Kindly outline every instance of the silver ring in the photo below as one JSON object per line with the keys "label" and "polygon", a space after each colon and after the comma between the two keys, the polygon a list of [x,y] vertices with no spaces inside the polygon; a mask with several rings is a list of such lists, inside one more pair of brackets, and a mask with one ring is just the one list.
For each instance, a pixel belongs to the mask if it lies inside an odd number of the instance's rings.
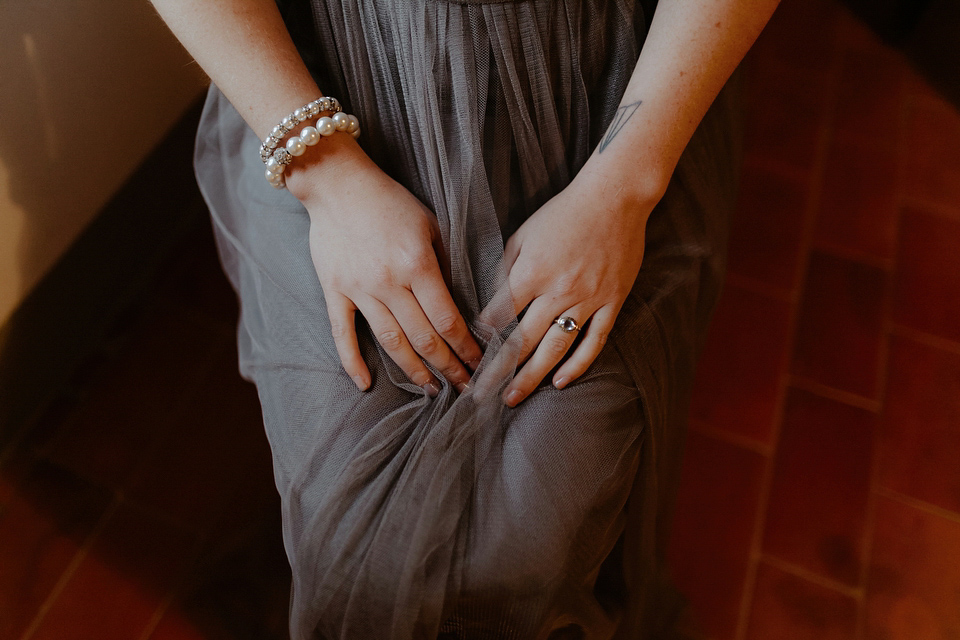
{"label": "silver ring", "polygon": [[581,327],[577,323],[572,317],[566,316],[558,316],[553,322],[562,330],[567,333],[573,333],[579,331]]}

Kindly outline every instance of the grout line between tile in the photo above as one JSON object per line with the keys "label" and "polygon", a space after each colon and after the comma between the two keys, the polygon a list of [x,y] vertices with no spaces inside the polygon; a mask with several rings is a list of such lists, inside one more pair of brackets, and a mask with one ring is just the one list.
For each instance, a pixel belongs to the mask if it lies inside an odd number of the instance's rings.
{"label": "grout line between tile", "polygon": [[864,594],[862,589],[858,587],[853,587],[826,577],[795,564],[768,554],[761,554],[761,562],[806,581],[858,600],[862,599]]}
{"label": "grout line between tile", "polygon": [[878,364],[877,388],[878,392],[878,420],[873,424],[872,454],[869,484],[862,540],[862,561],[860,569],[859,584],[864,596],[858,607],[855,635],[856,640],[866,639],[868,631],[868,598],[878,502],[878,489],[882,470],[883,446],[883,414],[888,386],[891,341],[893,333],[891,320],[896,276],[899,263],[899,241],[902,224],[903,205],[905,198],[905,161],[908,143],[907,136],[911,97],[907,89],[906,76],[900,76],[900,115],[898,139],[896,185],[897,203],[894,228],[895,240],[883,309],[884,327]]}
{"label": "grout line between tile", "polygon": [[198,563],[202,557],[202,552],[205,540],[205,536],[201,534],[195,537],[193,548],[187,556],[187,560],[184,564],[181,575],[174,583],[167,594],[158,605],[151,618],[145,626],[137,640],[149,640],[162,620],[176,600],[186,593]]}
{"label": "grout line between tile", "polygon": [[875,268],[891,274],[893,267],[893,260],[889,258],[882,258],[863,251],[842,246],[841,244],[833,243],[822,240],[814,240],[811,250],[847,261]]}
{"label": "grout line between tile", "polygon": [[77,551],[44,601],[38,608],[30,624],[20,637],[20,640],[29,640],[41,626],[47,614],[67,585],[80,565],[88,556],[92,548],[123,501],[121,496],[117,492],[98,522],[88,536],[81,548]]}
{"label": "grout line between tile", "polygon": [[937,516],[960,525],[960,513],[955,512],[945,508],[881,486],[874,487],[874,492],[879,496],[908,506],[931,515]]}
{"label": "grout line between tile", "polygon": [[757,571],[762,555],[762,546],[776,461],[776,456],[785,409],[787,390],[800,313],[806,282],[806,277],[821,199],[827,156],[833,137],[833,116],[838,98],[843,50],[839,31],[834,36],[831,67],[826,80],[816,152],[809,179],[804,223],[794,281],[797,285],[794,295],[796,303],[791,306],[791,315],[788,326],[788,338],[781,368],[781,376],[775,408],[771,436],[771,455],[766,459],[761,480],[750,555],[744,583],[735,635],[735,640],[745,640],[747,636],[757,577]]}
{"label": "grout line between tile", "polygon": [[876,413],[880,412],[880,402],[863,396],[831,387],[809,378],[796,375],[790,375],[790,386],[831,400]]}
{"label": "grout line between tile", "polygon": [[905,195],[900,204],[901,208],[919,209],[926,213],[933,214],[942,217],[952,219],[960,218],[960,207],[953,206],[913,195],[909,196]]}
{"label": "grout line between tile", "polygon": [[771,447],[761,442],[745,436],[711,426],[703,422],[697,420],[691,419],[689,425],[689,430],[699,434],[758,454],[765,457],[770,457],[772,453]]}
{"label": "grout line between tile", "polygon": [[960,343],[932,334],[921,331],[890,321],[889,334],[894,335],[911,340],[927,346],[960,355]]}

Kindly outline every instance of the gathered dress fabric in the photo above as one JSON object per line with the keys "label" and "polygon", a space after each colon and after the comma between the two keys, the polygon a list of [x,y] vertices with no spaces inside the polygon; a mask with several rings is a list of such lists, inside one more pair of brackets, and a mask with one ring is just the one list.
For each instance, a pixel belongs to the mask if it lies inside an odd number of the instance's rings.
{"label": "gathered dress fabric", "polygon": [[[287,191],[273,189],[264,179],[257,138],[218,89],[211,86],[198,135],[194,166],[211,213],[222,264],[242,303],[238,334],[241,373],[257,385],[282,506],[284,544],[293,574],[289,630],[294,640],[478,638],[504,639],[665,637],[677,608],[661,563],[671,495],[676,485],[695,359],[723,278],[727,215],[735,190],[735,121],[731,93],[722,92],[682,157],[666,194],[649,219],[643,267],[606,346],[586,374],[562,391],[545,382],[517,408],[506,408],[499,397],[517,366],[517,314],[495,294],[504,286],[503,243],[531,213],[566,186],[594,149],[615,114],[644,40],[655,5],[641,0],[539,0],[455,2],[436,0],[293,0],[279,3],[289,30],[322,91],[339,99],[361,122],[360,144],[379,166],[418,197],[438,218],[453,297],[485,353],[470,389],[459,395],[446,381],[436,399],[408,381],[358,318],[360,350],[373,375],[372,389],[360,393],[340,365],[308,244],[310,222],[303,206]],[[333,211],[328,215],[363,216],[363,211]],[[582,228],[591,229],[591,211],[584,210]],[[350,189],[349,176],[328,188]]]}

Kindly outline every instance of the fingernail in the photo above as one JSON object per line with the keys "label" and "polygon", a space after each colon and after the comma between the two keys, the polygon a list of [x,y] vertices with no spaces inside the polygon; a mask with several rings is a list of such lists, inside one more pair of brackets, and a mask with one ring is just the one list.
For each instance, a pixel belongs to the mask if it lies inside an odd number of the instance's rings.
{"label": "fingernail", "polygon": [[359,390],[364,391],[367,389],[367,384],[365,379],[361,375],[357,374],[352,376],[352,378]]}
{"label": "fingernail", "polygon": [[457,392],[462,394],[462,393],[466,391],[468,387],[468,384],[464,382],[456,382],[454,385]]}
{"label": "fingernail", "polygon": [[562,389],[566,386],[569,381],[569,377],[561,377],[554,382],[555,389]]}
{"label": "fingernail", "polygon": [[506,404],[512,407],[519,403],[522,398],[522,393],[518,390],[511,390],[507,395],[506,400]]}
{"label": "fingernail", "polygon": [[433,382],[429,382],[425,384],[424,383],[423,388],[430,397],[433,398],[437,397],[440,391],[439,387]]}

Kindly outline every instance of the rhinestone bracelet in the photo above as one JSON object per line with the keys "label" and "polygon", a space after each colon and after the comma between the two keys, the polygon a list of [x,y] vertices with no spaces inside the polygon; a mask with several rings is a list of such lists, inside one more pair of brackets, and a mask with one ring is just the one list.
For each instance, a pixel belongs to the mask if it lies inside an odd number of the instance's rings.
{"label": "rhinestone bracelet", "polygon": [[261,145],[260,150],[261,161],[266,163],[276,148],[280,144],[284,137],[298,125],[303,122],[322,113],[336,113],[342,111],[341,104],[333,97],[321,97],[293,111],[278,124],[273,129]]}
{"label": "rhinestone bracelet", "polygon": [[[287,127],[287,118],[276,127],[269,138],[264,143],[264,147],[276,139],[272,147],[267,146],[268,152],[264,154],[262,146],[261,156],[266,166],[265,176],[268,182],[278,190],[285,187],[283,176],[286,166],[292,162],[293,157],[302,155],[307,147],[317,144],[322,137],[327,137],[339,132],[349,133],[356,139],[360,134],[359,122],[355,115],[343,113],[335,99],[322,98],[302,108],[304,116],[301,120],[295,111],[289,119],[291,126]],[[301,122],[307,120],[323,111],[335,111],[332,117],[324,115],[316,121],[316,126],[309,125],[302,128],[297,136],[290,137],[283,146],[276,148],[284,136]],[[337,109],[322,109],[324,100],[332,100]],[[313,107],[320,103],[318,110],[314,112]]]}

